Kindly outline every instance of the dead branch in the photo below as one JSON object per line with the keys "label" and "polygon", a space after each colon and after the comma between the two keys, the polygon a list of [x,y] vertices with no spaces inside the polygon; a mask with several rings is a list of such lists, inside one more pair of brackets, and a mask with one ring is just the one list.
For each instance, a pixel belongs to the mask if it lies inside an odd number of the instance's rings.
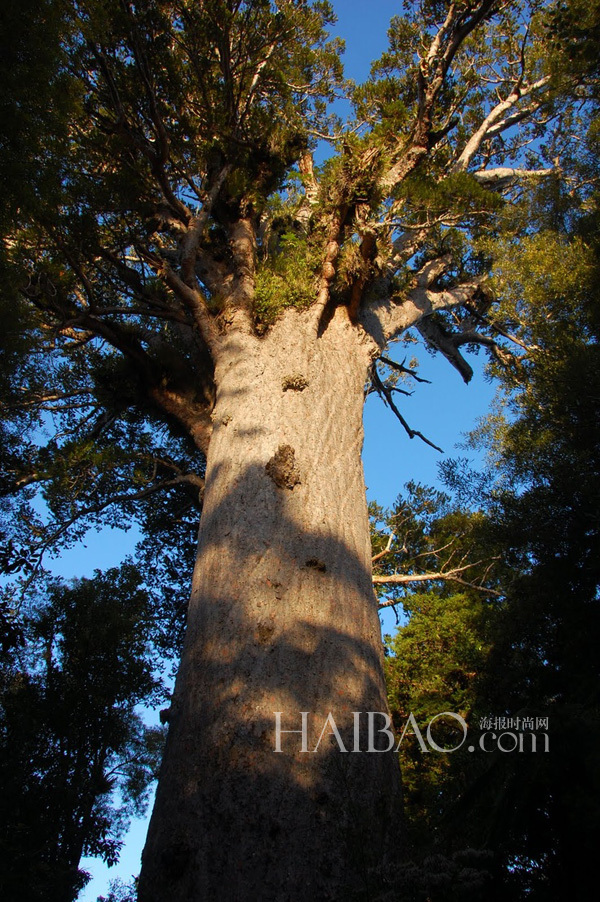
{"label": "dead branch", "polygon": [[483,186],[496,190],[503,190],[521,181],[526,181],[556,175],[559,170],[555,168],[532,170],[508,167],[499,167],[489,170],[480,170],[472,173],[474,178]]}
{"label": "dead branch", "polygon": [[505,116],[519,101],[535,92],[541,91],[548,86],[550,79],[548,75],[530,85],[522,86],[520,77],[508,96],[494,107],[468,141],[463,150],[451,168],[452,172],[466,171],[469,165],[482,146],[483,142],[523,120],[531,117],[541,106],[541,101],[529,104],[526,108],[510,115]]}
{"label": "dead branch", "polygon": [[416,370],[405,366],[403,361],[402,363],[398,363],[390,359],[383,355],[380,355],[379,360],[387,366],[401,373],[407,374],[417,382],[422,383],[431,384],[431,381],[417,375]]}
{"label": "dead branch", "polygon": [[428,439],[420,432],[411,428],[396,406],[393,397],[392,389],[383,382],[380,377],[377,370],[376,363],[373,363],[371,370],[371,377],[374,383],[376,391],[393,412],[396,416],[407,433],[410,439],[416,437],[420,438],[423,442],[441,453],[444,451]]}

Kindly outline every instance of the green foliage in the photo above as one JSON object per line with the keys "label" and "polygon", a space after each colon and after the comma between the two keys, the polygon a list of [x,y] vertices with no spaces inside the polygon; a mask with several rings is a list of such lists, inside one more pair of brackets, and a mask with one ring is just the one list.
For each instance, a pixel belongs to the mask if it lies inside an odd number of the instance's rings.
{"label": "green foliage", "polygon": [[374,568],[374,576],[401,574],[407,579],[405,583],[377,588],[381,603],[401,605],[406,614],[412,613],[413,590],[409,577],[440,573],[440,585],[445,582],[444,574],[460,568],[456,575],[479,588],[492,589],[495,583],[494,556],[481,537],[482,518],[480,514],[463,509],[452,509],[448,495],[433,488],[414,483],[407,483],[405,494],[399,495],[392,510],[384,510],[376,505],[370,505],[372,543],[374,554],[380,556]]}
{"label": "green foliage", "polygon": [[257,323],[266,326],[272,325],[283,310],[290,307],[305,309],[315,301],[317,287],[316,269],[318,260],[310,247],[306,238],[291,232],[284,232],[279,238],[276,249],[263,263],[259,268],[256,277],[254,300],[254,316]]}
{"label": "green foliage", "polygon": [[[450,591],[419,593],[409,596],[405,610],[409,619],[388,642],[389,655],[386,659],[386,673],[389,697],[397,733],[401,733],[411,712],[424,733],[429,722],[443,711],[455,712],[471,723],[478,700],[476,679],[485,666],[490,643],[486,636],[486,623],[490,615],[483,595],[476,593]],[[453,754],[424,754],[414,737],[407,734],[399,751],[405,796],[405,812],[412,829],[412,841],[417,846],[429,846],[438,827],[440,811],[447,806],[453,789],[451,783],[457,772],[457,757]],[[438,723],[435,733],[437,744],[451,748],[461,741],[463,735],[456,736],[456,722]]]}
{"label": "green foliage", "polygon": [[64,151],[67,137],[67,116],[75,99],[71,91],[72,84],[64,68],[65,58],[62,42],[68,31],[68,4],[49,0],[6,0],[0,13],[0,81],[4,87],[0,99],[0,118],[3,124],[0,140],[0,182],[3,186],[3,203],[0,215],[0,237],[13,238],[14,218],[30,215],[33,209],[42,205],[48,209],[59,186],[61,155]]}
{"label": "green foliage", "polygon": [[600,8],[597,0],[561,0],[552,11],[550,18],[549,37],[555,48],[553,63],[557,70],[564,75],[576,71],[584,75],[586,79],[594,78],[599,74],[597,49],[600,38]]}
{"label": "green foliage", "polygon": [[494,256],[493,276],[491,286],[501,300],[498,311],[498,319],[518,331],[519,337],[525,344],[566,343],[581,333],[581,321],[578,315],[595,273],[594,253],[588,242],[578,235],[569,237],[556,231],[544,230],[532,235],[521,235],[496,241],[486,246]]}
{"label": "green foliage", "polygon": [[98,897],[98,902],[136,902],[137,896],[137,890],[135,880],[130,884],[124,884],[120,879],[110,881],[110,886],[108,895]]}
{"label": "green foliage", "polygon": [[[169,245],[176,249],[181,232],[170,232],[184,208],[199,211],[214,180],[223,169],[228,171],[207,231],[207,241],[221,261],[230,255],[228,227],[241,213],[257,217],[279,190],[301,153],[314,143],[310,130],[329,127],[325,105],[341,79],[340,41],[329,41],[325,28],[334,18],[328,2],[293,2],[276,7],[266,0],[237,3],[151,0],[61,3],[4,4],[1,21],[4,131],[0,143],[0,173],[7,186],[2,232],[0,318],[3,335],[0,479],[1,535],[8,550],[5,567],[30,579],[43,556],[81,538],[89,526],[155,522],[156,497],[167,498],[163,526],[171,514],[188,530],[182,540],[187,556],[197,530],[204,459],[190,433],[200,417],[208,417],[214,397],[211,359],[196,333],[193,318],[147,261]],[[258,276],[257,321],[272,322],[281,306],[310,304],[313,276],[299,239],[285,239]],[[179,575],[169,618],[180,618],[186,604],[178,594],[192,563],[176,550],[164,557]],[[216,317],[223,311],[218,290],[208,301]]]}
{"label": "green foliage", "polygon": [[[549,716],[550,754],[453,755],[451,762],[403,750],[408,812],[417,858],[433,849],[450,858],[454,850],[474,847],[494,854],[494,882],[485,891],[485,899],[564,899],[576,887],[580,899],[596,897],[595,854],[600,835],[598,796],[600,706],[596,649],[600,636],[598,545],[600,500],[599,319],[598,268],[599,252],[596,58],[572,49],[592,38],[596,8],[565,3],[557,13],[553,65],[565,79],[572,66],[582,66],[592,102],[573,126],[581,135],[581,154],[569,160],[572,176],[569,186],[552,180],[523,192],[520,205],[497,219],[502,231],[477,242],[477,252],[492,262],[492,288],[499,302],[492,318],[499,335],[511,335],[519,349],[512,362],[498,358],[490,368],[502,389],[495,410],[470,437],[473,446],[491,453],[484,479],[458,464],[444,468],[447,483],[469,506],[480,510],[477,528],[468,540],[502,557],[493,585],[502,596],[496,601],[471,593],[402,593],[412,617],[398,632],[388,664],[392,706],[395,712],[444,710],[463,703],[473,730],[481,716]],[[427,656],[419,657],[419,644],[429,643]],[[446,898],[438,887],[429,898]]]}
{"label": "green foliage", "polygon": [[162,730],[145,726],[135,706],[156,704],[165,694],[154,673],[156,662],[152,649],[153,630],[148,594],[142,589],[139,571],[127,564],[120,569],[68,584],[53,582],[44,597],[40,594],[23,619],[21,643],[5,650],[1,665],[0,778],[2,795],[6,805],[6,821],[0,851],[3,863],[0,886],[4,898],[19,898],[25,902],[73,900],[89,878],[78,866],[82,855],[98,856],[110,865],[118,859],[121,841],[131,816],[143,814],[162,749]]}
{"label": "green foliage", "polygon": [[[596,648],[600,634],[598,543],[600,535],[600,392],[598,260],[598,208],[595,200],[596,234],[590,228],[590,206],[576,225],[585,227],[585,236],[576,233],[562,255],[549,253],[544,274],[542,256],[532,268],[528,245],[514,258],[523,282],[528,341],[533,346],[518,371],[507,374],[505,386],[512,396],[513,416],[502,432],[498,458],[499,468],[522,486],[521,493],[502,491],[492,514],[499,539],[519,569],[508,589],[503,619],[495,640],[484,690],[493,705],[545,707],[551,716],[552,759],[519,771],[512,762],[500,769],[496,779],[520,781],[527,785],[520,824],[508,815],[507,799],[501,812],[506,819],[506,834],[496,838],[508,859],[528,857],[537,862],[532,888],[533,898],[547,898],[549,889],[558,898],[567,891],[571,874],[577,870],[581,887],[591,887],[594,876],[591,863],[600,833],[598,807],[588,801],[597,794],[599,706]],[[572,774],[565,784],[562,773]]]}
{"label": "green foliage", "polygon": [[[407,264],[387,282],[384,276],[398,229],[426,227],[428,233],[415,264],[442,253],[455,257],[439,284],[448,285],[488,267],[490,255],[474,252],[474,239],[483,223],[486,234],[502,227],[502,202],[467,173],[449,173],[449,160],[497,96],[477,74],[495,69],[504,88],[514,80],[519,64],[518,44],[530,9],[519,2],[501,18],[487,14],[461,50],[434,112],[433,129],[443,132],[460,106],[452,138],[435,138],[426,160],[386,198],[376,183],[413,131],[418,108],[416,67],[419,53],[447,11],[446,4],[413,4],[390,24],[390,47],[363,87],[346,86],[363,126],[338,129],[337,151],[316,173],[320,187],[307,210],[308,175],[296,172],[305,153],[332,124],[325,105],[342,86],[341,43],[327,38],[334,13],[329,3],[300,1],[288,3],[168,0],[66,2],[5,8],[6,91],[2,101],[8,125],[1,148],[7,183],[19,187],[7,220],[0,318],[7,348],[0,367],[3,424],[0,483],[4,539],[19,560],[34,566],[42,552],[82,536],[87,526],[122,521],[117,505],[139,523],[148,521],[152,485],[179,508],[194,506],[199,512],[197,479],[205,466],[191,425],[208,416],[214,398],[213,365],[189,308],[165,282],[165,268],[179,271],[186,228],[195,216],[209,210],[202,246],[218,275],[205,281],[205,255],[185,279],[197,286],[218,331],[227,320],[227,287],[238,282],[231,268],[231,227],[244,215],[254,225],[258,246],[254,296],[248,300],[257,330],[271,326],[285,307],[303,309],[314,302],[331,220],[344,210],[331,302],[347,304],[351,290],[365,281],[365,298],[392,297],[396,304],[412,286],[413,266]],[[531,78],[545,70],[539,23],[532,23],[524,76]],[[376,220],[377,246],[371,261],[361,256],[361,218]],[[491,163],[508,163],[523,156],[506,135],[493,146]],[[223,182],[212,208],[206,201],[222,176]],[[478,4],[467,4],[462,11],[467,17]],[[551,151],[540,146],[543,161]]]}
{"label": "green foliage", "polygon": [[[486,890],[486,898],[562,899],[576,872],[581,899],[595,897],[594,853],[600,834],[598,804],[600,705],[596,648],[600,637],[598,542],[599,538],[600,481],[597,338],[589,336],[587,317],[580,317],[578,337],[571,329],[562,343],[549,339],[543,323],[532,334],[542,349],[533,354],[518,386],[513,372],[506,377],[515,401],[512,419],[491,432],[495,442],[495,488],[471,495],[486,508],[466,542],[502,557],[492,585],[503,594],[500,600],[486,599],[485,593],[460,592],[403,593],[402,602],[411,618],[397,632],[387,664],[391,706],[400,727],[411,710],[421,724],[444,709],[465,715],[475,736],[480,716],[549,716],[550,754],[484,754],[424,755],[415,743],[402,748],[407,813],[417,857],[435,849],[446,855],[471,847],[494,853],[495,891]],[[591,314],[598,304],[596,291],[580,307]],[[573,387],[588,385],[589,394]]]}
{"label": "green foliage", "polygon": [[450,220],[455,217],[457,221],[470,219],[473,223],[483,214],[502,209],[504,204],[502,198],[485,189],[472,175],[466,172],[459,172],[450,174],[441,180],[426,174],[418,176],[405,185],[401,185],[398,190],[398,199],[402,199],[406,207],[406,216],[412,212],[424,224],[430,219]]}

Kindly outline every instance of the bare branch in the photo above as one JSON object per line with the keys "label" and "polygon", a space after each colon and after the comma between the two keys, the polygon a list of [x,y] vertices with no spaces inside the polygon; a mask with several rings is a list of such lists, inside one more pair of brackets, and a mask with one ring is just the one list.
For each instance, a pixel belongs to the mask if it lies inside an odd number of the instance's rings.
{"label": "bare branch", "polygon": [[[533,114],[540,108],[541,104],[532,104],[512,114],[489,129],[485,138],[492,138],[502,133],[517,124],[532,117]],[[538,124],[546,124],[548,119],[537,119]]]}
{"label": "bare branch", "polygon": [[335,277],[335,263],[340,251],[342,236],[343,223],[347,210],[343,207],[333,214],[330,221],[328,231],[328,238],[325,248],[324,259],[322,263],[316,302],[313,306],[312,315],[315,331],[319,332],[322,328],[326,317],[326,313],[330,300],[330,287]]}
{"label": "bare branch", "polygon": [[141,251],[145,259],[158,275],[162,277],[167,284],[190,310],[206,345],[213,355],[217,353],[220,345],[218,332],[203,295],[198,289],[187,284],[171,267],[169,263],[149,253]]}
{"label": "bare branch", "polygon": [[244,106],[239,117],[239,122],[242,123],[249,111],[262,73],[269,60],[277,46],[276,42],[272,42],[266,49],[266,52],[263,58],[258,64],[255,69],[251,83],[246,96]]}
{"label": "bare branch", "polygon": [[245,328],[251,327],[251,318],[250,313],[254,297],[256,237],[252,220],[242,217],[230,226],[229,242],[234,264],[234,277],[232,281],[230,296],[230,301]]}
{"label": "bare branch", "polygon": [[[430,228],[429,223],[424,227],[420,225],[412,229],[406,229],[393,241],[392,248],[392,254],[387,264],[386,269],[390,276],[392,275],[413,256],[422,245],[429,233]],[[393,204],[391,212],[392,217],[397,214]],[[389,225],[396,225],[392,220]]]}
{"label": "bare branch", "polygon": [[445,21],[437,32],[419,66],[417,80],[419,98],[417,116],[408,145],[403,141],[399,142],[393,163],[379,180],[379,187],[386,193],[398,185],[411,173],[428,154],[435,141],[441,139],[446,131],[434,136],[433,127],[433,117],[435,105],[442,89],[449,70],[456,55],[466,39],[493,10],[498,0],[482,0],[473,7],[469,5],[462,9],[458,3],[452,2],[449,6]]}
{"label": "bare branch", "polygon": [[[373,575],[372,579],[373,585],[386,585],[393,586],[408,585],[423,582],[452,582],[498,597],[503,597],[501,592],[483,584],[488,575],[491,565],[499,558],[495,557],[489,560],[482,559],[474,562],[436,571],[410,574],[401,574],[397,573],[386,575]],[[476,582],[463,578],[466,572],[484,564],[488,565],[481,581]],[[388,607],[398,603],[398,599],[386,601],[380,604],[380,608]]]}
{"label": "bare branch", "polygon": [[299,166],[299,170],[303,178],[304,189],[305,193],[304,198],[296,214],[296,218],[302,225],[306,226],[309,222],[312,211],[317,202],[319,189],[319,185],[314,174],[314,163],[312,153],[306,152],[300,157]]}
{"label": "bare branch", "polygon": [[417,328],[428,344],[441,352],[462,377],[465,383],[469,383],[473,375],[472,368],[458,350],[458,346],[461,342],[453,334],[446,331],[441,324],[437,323],[429,317],[425,317],[418,323]]}
{"label": "bare branch", "polygon": [[360,322],[365,330],[383,350],[390,341],[435,311],[466,305],[474,299],[481,290],[481,283],[467,282],[452,288],[437,291],[418,285],[406,294],[399,296],[392,296],[372,304],[361,311]]}
{"label": "bare branch", "polygon": [[395,533],[391,532],[388,537],[388,541],[386,547],[380,552],[372,556],[372,563],[377,562],[389,553],[392,547],[393,542],[395,538]]}
{"label": "bare branch", "polygon": [[424,436],[421,432],[412,429],[399,411],[393,399],[393,394],[392,389],[381,380],[376,367],[376,363],[373,363],[371,370],[371,377],[375,385],[375,389],[396,416],[407,433],[410,439],[416,437],[420,438],[423,442],[443,454],[442,449]]}
{"label": "bare branch", "polygon": [[416,274],[417,285],[422,288],[428,288],[442,275],[446,272],[452,263],[452,259],[450,255],[439,257],[427,262]]}
{"label": "bare branch", "polygon": [[223,166],[209,191],[203,199],[203,205],[201,210],[190,222],[181,246],[181,273],[184,282],[192,288],[196,288],[196,263],[200,242],[205,232],[211,212],[225,181],[231,170],[230,164]]}
{"label": "bare branch", "polygon": [[431,384],[431,381],[417,375],[416,370],[405,366],[404,363],[400,364],[382,355],[378,358],[387,366],[397,371],[411,376],[417,382],[422,383]]}

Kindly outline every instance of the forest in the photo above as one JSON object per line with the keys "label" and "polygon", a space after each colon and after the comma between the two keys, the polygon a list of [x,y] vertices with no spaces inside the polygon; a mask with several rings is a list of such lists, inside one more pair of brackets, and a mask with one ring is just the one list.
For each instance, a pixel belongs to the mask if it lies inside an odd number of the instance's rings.
{"label": "forest", "polygon": [[[0,794],[5,812],[0,844],[0,896],[8,902],[75,902],[91,879],[83,859],[118,863],[130,822],[153,809],[139,873],[128,884],[118,879],[98,902],[431,902],[596,899],[600,819],[600,2],[593,0],[397,0],[386,47],[362,82],[344,74],[344,40],[334,26],[345,0],[5,0],[0,11],[0,335]],[[404,441],[438,451],[435,429],[424,433],[411,421],[406,397],[422,398],[423,354],[437,357],[466,384],[483,369],[496,398],[456,453],[441,454],[436,483],[424,485],[398,460],[395,503],[367,502],[362,460],[364,402],[378,395]],[[110,527],[131,529],[140,540],[121,564],[70,580],[59,575],[61,556]]]}

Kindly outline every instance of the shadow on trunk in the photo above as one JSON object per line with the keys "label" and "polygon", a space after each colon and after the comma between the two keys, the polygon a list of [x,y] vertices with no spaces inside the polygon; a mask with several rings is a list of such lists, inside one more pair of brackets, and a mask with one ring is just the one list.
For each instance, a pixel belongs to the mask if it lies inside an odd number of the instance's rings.
{"label": "shadow on trunk", "polygon": [[[208,501],[203,518],[185,647],[171,711],[169,735],[142,870],[139,900],[295,900],[373,898],[370,875],[395,849],[399,818],[399,775],[395,753],[368,751],[368,712],[387,712],[379,624],[371,583],[370,558],[358,551],[351,528],[345,540],[343,522],[333,535],[328,522],[309,530],[295,507],[295,493],[305,485],[280,486],[266,466],[251,465],[213,505]],[[374,748],[388,748],[383,715],[374,718]],[[301,732],[280,732],[281,752],[276,752],[276,712],[281,712],[281,730],[302,731],[302,712],[307,712],[305,751]],[[332,735],[332,716],[341,741]],[[268,511],[268,530],[264,527],[263,512]],[[305,479],[300,460],[298,480]]]}

